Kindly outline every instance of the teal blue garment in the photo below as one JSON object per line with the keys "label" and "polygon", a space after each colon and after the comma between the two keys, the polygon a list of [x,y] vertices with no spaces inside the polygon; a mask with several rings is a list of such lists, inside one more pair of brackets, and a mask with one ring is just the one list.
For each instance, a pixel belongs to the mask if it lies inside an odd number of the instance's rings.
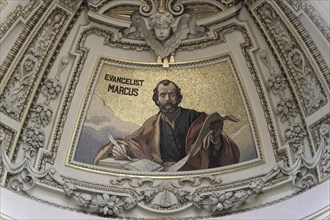
{"label": "teal blue garment", "polygon": [[202,113],[197,111],[183,108],[180,107],[180,114],[175,121],[174,126],[174,130],[168,122],[161,118],[160,125],[160,145],[161,159],[165,162],[176,162],[180,160],[186,156],[186,149],[185,144],[187,133],[190,127],[193,123]]}

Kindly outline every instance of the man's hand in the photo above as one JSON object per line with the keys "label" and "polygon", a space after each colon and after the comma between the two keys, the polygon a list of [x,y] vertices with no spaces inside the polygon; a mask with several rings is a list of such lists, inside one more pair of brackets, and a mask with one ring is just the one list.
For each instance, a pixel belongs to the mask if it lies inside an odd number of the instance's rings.
{"label": "man's hand", "polygon": [[119,145],[119,147],[117,146],[113,146],[112,153],[113,157],[116,159],[122,160],[126,160],[127,158],[127,149],[125,145],[124,144],[120,144],[122,145]]}
{"label": "man's hand", "polygon": [[212,131],[213,142],[215,143],[219,143],[220,139],[220,136],[223,130],[224,123],[223,120],[219,119],[219,120],[212,121],[210,124],[210,128]]}

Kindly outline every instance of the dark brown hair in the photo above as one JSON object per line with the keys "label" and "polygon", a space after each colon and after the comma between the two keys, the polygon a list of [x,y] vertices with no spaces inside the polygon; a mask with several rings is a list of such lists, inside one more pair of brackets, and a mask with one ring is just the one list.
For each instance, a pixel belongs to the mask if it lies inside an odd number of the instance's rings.
{"label": "dark brown hair", "polygon": [[158,89],[159,85],[163,84],[164,85],[166,86],[170,84],[171,83],[173,83],[175,87],[175,91],[177,99],[177,105],[179,105],[183,97],[181,93],[181,89],[177,86],[177,84],[172,81],[166,79],[161,81],[156,85],[156,86],[153,91],[153,95],[152,98],[156,105],[158,106],[158,102],[157,104],[158,98]]}

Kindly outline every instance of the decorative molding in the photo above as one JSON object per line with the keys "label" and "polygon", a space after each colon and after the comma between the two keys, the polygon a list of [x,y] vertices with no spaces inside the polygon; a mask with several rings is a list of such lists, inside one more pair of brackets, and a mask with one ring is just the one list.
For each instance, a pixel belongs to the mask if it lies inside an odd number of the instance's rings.
{"label": "decorative molding", "polygon": [[7,54],[5,59],[1,65],[0,66],[0,83],[1,83],[9,68],[13,61],[16,57],[23,45],[28,39],[28,37],[33,29],[39,21],[43,14],[47,9],[52,1],[45,1],[31,17],[18,37],[15,42],[9,53]]}
{"label": "decorative molding", "polygon": [[83,1],[81,0],[59,0],[60,3],[73,12],[78,9],[80,4]]}
{"label": "decorative molding", "polygon": [[[7,0],[0,0],[0,12],[5,8],[8,3],[7,4]],[[0,37],[0,39],[1,39],[1,38]]]}
{"label": "decorative molding", "polygon": [[[88,15],[90,19],[98,23],[115,27],[119,30],[114,36],[111,46],[115,46],[123,49],[143,51],[154,51],[158,57],[156,62],[163,63],[163,67],[168,67],[170,62],[170,64],[175,63],[174,52],[200,49],[212,45],[208,42],[214,42],[218,36],[213,36],[205,26],[211,26],[234,16],[242,7],[241,0],[213,0],[202,3],[216,8],[220,11],[206,19],[201,19],[197,20],[197,15],[200,8],[193,6],[200,2],[190,1],[179,2],[171,0],[149,0],[147,1],[118,2],[100,1],[89,1],[89,11]],[[106,15],[110,10],[120,6],[125,7],[129,7],[132,14],[121,16],[117,13],[116,17]],[[161,38],[156,30],[161,23],[163,32]],[[127,16],[131,16],[131,22],[127,22]],[[132,7],[137,9],[133,13]],[[164,32],[167,33],[165,38]]]}
{"label": "decorative molding", "polygon": [[321,160],[318,171],[320,174],[319,176],[321,181],[322,181],[329,177],[330,173],[330,114],[327,114],[318,121],[311,125],[310,128],[315,149],[317,149],[320,147],[324,148],[323,154]]}
{"label": "decorative molding", "polygon": [[[13,146],[14,138],[16,134],[16,131],[13,130],[7,126],[1,123],[0,124],[0,148],[7,154],[9,154],[12,150]],[[5,171],[4,167],[0,166],[0,184],[3,182],[3,178]]]}
{"label": "decorative molding", "polygon": [[279,59],[282,59],[293,85],[296,90],[299,102],[301,103],[305,115],[308,116],[312,114],[322,107],[327,103],[327,99],[321,84],[316,76],[315,71],[303,52],[296,40],[286,26],[283,20],[278,15],[271,5],[267,3],[263,3],[254,10],[261,21],[262,25],[265,29],[271,40],[276,46],[280,55]]}
{"label": "decorative molding", "polygon": [[20,60],[19,65],[15,69],[13,74],[6,86],[0,97],[1,102],[0,109],[3,113],[14,119],[19,120],[21,119],[23,110],[26,106],[27,102],[27,98],[31,92],[33,87],[36,87],[35,82],[36,78],[40,77],[40,72],[49,53],[62,30],[64,24],[67,22],[68,16],[61,8],[56,8],[48,17],[43,26],[39,31],[22,58]]}
{"label": "decorative molding", "polygon": [[330,42],[330,29],[326,21],[324,21],[324,20],[314,8],[309,1],[305,0],[288,0],[287,3],[288,4],[295,10],[298,12],[298,11],[303,10],[304,12],[309,18],[317,27],[323,35],[328,42]]}
{"label": "decorative molding", "polygon": [[144,11],[146,5],[141,5],[139,12],[134,12],[131,18],[131,22],[130,27],[125,29],[119,33],[119,39],[124,38],[136,40],[143,40],[151,47],[158,57],[157,62],[161,63],[162,61],[164,67],[169,67],[167,57],[171,55],[171,58],[174,62],[174,52],[180,45],[182,41],[191,38],[205,37],[207,33],[207,28],[197,25],[196,20],[196,14],[191,10],[185,10],[184,5],[178,3],[171,0],[167,1],[155,1],[151,0],[151,11]]}
{"label": "decorative molding", "polygon": [[[15,162],[18,151],[22,148],[25,152],[25,156],[28,156],[31,146],[26,148],[26,144],[23,139],[25,139],[25,131],[31,128],[38,128],[42,133],[45,126],[50,125],[46,123],[51,121],[50,112],[51,111],[53,112],[49,105],[51,101],[55,100],[59,96],[62,91],[62,86],[60,82],[60,77],[63,71],[69,63],[70,59],[69,55],[63,56],[59,62],[56,74],[54,78],[46,78],[51,70],[60,50],[70,31],[66,31],[61,38],[61,39],[57,46],[55,51],[52,56],[43,75],[42,81],[40,85],[40,89],[36,92],[31,105],[23,126],[21,135],[16,145],[15,152],[12,160]],[[69,27],[72,27],[81,13],[84,8],[82,5],[70,22]],[[39,96],[42,96],[43,101],[38,100]],[[35,156],[32,148],[32,157]],[[46,111],[40,109],[41,105]],[[45,148],[44,144],[41,144],[42,148]],[[45,135],[45,138],[48,138],[47,135]],[[42,123],[43,127],[40,123]]]}
{"label": "decorative molding", "polygon": [[[23,17],[21,18],[26,19],[31,13],[40,3],[40,0],[30,0],[28,4],[25,6],[24,7],[20,4],[18,4],[15,8],[0,24],[0,41],[1,41],[3,37],[12,26],[18,19],[19,17]],[[0,4],[0,10],[2,6],[4,4],[5,6],[6,2],[7,1],[5,1]],[[50,0],[46,0],[48,1]]]}
{"label": "decorative molding", "polygon": [[[330,69],[311,37],[297,17],[287,6],[284,1],[276,1],[276,5],[277,3],[281,9],[286,15],[303,40],[302,42],[306,45],[305,47],[306,51],[308,49],[313,56],[315,61],[320,69],[322,74],[323,74],[328,86],[330,87]],[[330,31],[329,27],[328,27],[325,22],[324,28],[320,29],[322,33],[323,32],[325,32],[321,30],[327,30],[327,39],[329,40],[329,36]],[[315,22],[320,20],[320,17],[318,17],[314,14],[313,13],[311,19],[314,23]],[[306,7],[312,11],[310,4],[311,3],[306,3],[306,0],[304,0],[302,4],[299,6],[306,5],[308,6]],[[319,72],[314,70],[316,74],[317,72]],[[310,15],[309,12],[308,15]]]}
{"label": "decorative molding", "polygon": [[[276,73],[275,68],[272,64],[269,56],[266,51],[262,50],[259,55],[262,62],[267,68],[270,76],[267,81],[267,89],[275,96],[279,96],[279,102],[274,104],[276,107],[276,113],[280,119],[282,123],[288,122],[288,125],[283,134],[286,142],[288,143],[294,153],[299,154],[304,151],[304,140],[307,136],[304,126],[303,122],[301,122],[301,116],[298,111],[295,101],[291,97],[292,95],[288,85],[287,80],[283,74],[284,73]],[[290,93],[290,98],[285,96]]]}
{"label": "decorative molding", "polygon": [[50,101],[55,100],[59,96],[62,91],[62,87],[60,83],[60,76],[62,72],[65,68],[69,62],[69,58],[66,54],[61,60],[58,69],[58,71],[54,79],[46,79],[42,86],[41,93],[45,98],[44,102],[36,104],[31,110],[31,122],[24,130],[22,135],[23,149],[25,152],[25,157],[30,158],[30,159],[35,156],[35,152],[39,149],[44,147],[45,138],[45,134],[42,129],[52,122],[53,111],[50,105]]}
{"label": "decorative molding", "polygon": [[[153,179],[148,177],[138,181],[135,189],[138,192],[127,196],[109,192],[104,193],[84,190],[64,178],[53,168],[49,168],[43,171],[38,171],[34,169],[29,158],[26,158],[18,164],[11,163],[1,147],[1,158],[0,162],[11,175],[8,185],[12,190],[26,193],[34,188],[38,179],[50,178],[60,185],[65,195],[70,197],[77,201],[81,209],[88,213],[101,215],[109,217],[119,217],[121,212],[135,208],[139,202],[144,205],[151,205],[152,209],[172,210],[174,211],[179,208],[188,204],[191,204],[198,208],[208,210],[214,216],[219,216],[222,212],[227,211],[234,207],[237,208],[252,196],[261,193],[268,183],[279,175],[288,175],[292,177],[292,184],[296,187],[298,191],[309,188],[316,183],[316,178],[309,170],[314,169],[320,162],[322,154],[325,150],[324,145],[320,144],[315,156],[308,158],[302,153],[291,167],[287,167],[279,163],[265,176],[254,180],[245,186],[234,190],[226,190],[214,191],[207,193],[201,193],[200,188],[190,189],[192,185],[199,186],[199,182],[204,180],[215,181],[215,183],[221,183],[221,179],[216,179],[211,176],[200,177],[195,179],[189,178],[178,180],[178,185],[171,183],[161,183],[153,185]],[[110,184],[114,185],[122,185],[124,181],[132,182],[134,180],[129,177],[120,178]],[[141,188],[143,184],[147,184],[150,188]],[[197,185],[193,184],[198,180]],[[189,189],[186,184],[189,184]]]}

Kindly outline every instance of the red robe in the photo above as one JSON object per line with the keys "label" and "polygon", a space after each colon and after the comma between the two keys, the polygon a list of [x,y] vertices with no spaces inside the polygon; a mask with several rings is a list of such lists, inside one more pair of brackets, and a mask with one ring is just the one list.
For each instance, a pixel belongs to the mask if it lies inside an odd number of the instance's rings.
{"label": "red robe", "polygon": [[[129,135],[123,139],[116,139],[118,143],[128,146],[128,155],[133,158],[144,159],[148,159],[157,163],[162,164],[164,163],[161,158],[160,149],[160,126],[161,112],[151,117],[136,131],[133,134]],[[238,147],[224,132],[221,135],[221,149],[214,157],[209,157],[211,144],[210,139],[210,135],[206,135],[200,145],[195,148],[195,153],[192,153],[185,166],[184,166],[179,170],[194,170],[205,169],[216,163],[219,166],[223,166],[238,163],[240,154]],[[186,152],[187,154],[191,153],[192,149],[202,127],[208,116],[206,113],[202,113],[192,124],[189,129],[185,141]],[[112,144],[109,144],[104,146],[98,151],[93,163],[97,164],[99,160],[104,159],[111,156]]]}

